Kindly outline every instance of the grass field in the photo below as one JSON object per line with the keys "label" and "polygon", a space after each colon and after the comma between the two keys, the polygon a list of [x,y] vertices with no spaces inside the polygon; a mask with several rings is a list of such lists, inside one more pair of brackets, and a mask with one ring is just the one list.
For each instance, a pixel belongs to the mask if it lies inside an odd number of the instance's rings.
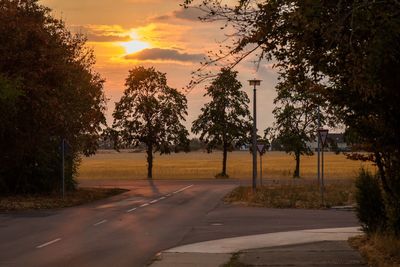
{"label": "grass field", "polygon": [[[167,155],[155,155],[154,168],[154,179],[213,179],[221,170],[222,152],[217,152],[209,154],[202,152],[192,152]],[[83,158],[79,173],[78,179],[146,179],[146,157],[144,153],[135,153],[123,152],[119,153],[112,151],[99,151],[96,155],[89,158]],[[326,179],[346,179],[353,178],[362,166],[372,170],[374,167],[368,163],[363,163],[346,159],[345,155],[336,155],[333,153],[325,153],[325,175]],[[268,152],[263,158],[263,177],[269,179],[292,178],[295,161],[293,157],[283,152]],[[250,178],[252,175],[252,155],[248,152],[233,152],[228,154],[228,173],[231,178]],[[317,155],[301,157],[301,177],[306,178],[315,178],[317,170]]]}

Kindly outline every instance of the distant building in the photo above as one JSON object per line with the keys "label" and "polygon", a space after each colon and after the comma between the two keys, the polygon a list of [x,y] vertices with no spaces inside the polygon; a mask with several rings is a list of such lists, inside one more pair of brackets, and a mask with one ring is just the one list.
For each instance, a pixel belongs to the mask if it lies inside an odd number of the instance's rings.
{"label": "distant building", "polygon": [[[327,138],[326,145],[327,148],[332,151],[350,151],[350,147],[346,142],[344,138],[344,134],[342,133],[329,133]],[[307,144],[311,150],[316,151],[318,147],[317,138],[316,140]]]}
{"label": "distant building", "polygon": [[107,150],[114,149],[114,142],[110,139],[106,138],[102,138],[102,139],[98,141],[99,149]]}

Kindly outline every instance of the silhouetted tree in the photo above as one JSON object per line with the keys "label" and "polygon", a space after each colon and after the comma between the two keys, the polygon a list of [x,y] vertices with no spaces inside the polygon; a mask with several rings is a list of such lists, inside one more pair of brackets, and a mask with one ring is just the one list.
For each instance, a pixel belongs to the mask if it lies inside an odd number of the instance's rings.
{"label": "silhouetted tree", "polygon": [[324,103],[318,95],[314,91],[317,85],[302,75],[303,71],[297,72],[292,71],[282,77],[276,88],[278,94],[274,101],[275,106],[273,113],[275,118],[274,129],[277,140],[278,139],[286,153],[294,154],[296,163],[293,177],[300,177],[300,163],[301,155],[313,155],[313,151],[309,148],[309,143],[315,140],[317,136],[318,122],[319,118],[321,125],[325,124],[326,118],[325,114],[321,111],[324,107]]}
{"label": "silhouetted tree", "polygon": [[94,61],[93,52],[85,46],[86,40],[83,36],[70,34],[63,22],[52,17],[49,9],[41,5],[35,0],[0,0],[0,159],[0,193],[28,193],[51,192],[61,188],[60,153],[60,145],[63,138],[67,140],[69,145],[66,166],[66,177],[67,189],[73,189],[75,185],[73,178],[81,154],[90,155],[97,149],[97,140],[101,131],[101,125],[105,124],[104,110],[105,106],[105,98],[103,92],[103,80],[93,69]]}
{"label": "silhouetted tree", "polygon": [[243,87],[237,79],[237,72],[226,69],[222,69],[218,75],[206,89],[207,91],[205,95],[211,98],[211,101],[205,104],[205,106],[201,109],[202,113],[193,123],[192,132],[196,134],[200,134],[200,140],[205,142],[209,153],[216,148],[221,147],[223,152],[222,172],[216,176],[228,177],[226,170],[227,168],[227,152],[232,150],[234,146],[239,147],[250,140],[249,136],[251,129],[251,119],[248,107],[249,99],[246,93],[240,89]]}
{"label": "silhouetted tree", "polygon": [[168,86],[165,74],[157,71],[153,68],[145,68],[140,66],[129,71],[129,75],[125,84],[126,88],[123,96],[116,106],[115,110],[113,114],[114,120],[113,126],[114,132],[117,136],[116,141],[117,146],[121,147],[136,147],[143,143],[146,147],[148,170],[147,178],[152,178],[153,161],[155,152],[160,152],[160,154],[168,154],[182,150],[188,151],[189,147],[188,132],[182,123],[187,115],[187,102],[186,97],[175,89]]}

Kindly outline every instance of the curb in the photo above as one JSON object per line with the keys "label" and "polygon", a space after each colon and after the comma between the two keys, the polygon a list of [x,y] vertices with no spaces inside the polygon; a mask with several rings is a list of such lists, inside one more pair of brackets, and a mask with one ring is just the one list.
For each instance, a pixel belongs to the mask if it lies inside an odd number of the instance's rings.
{"label": "curb", "polygon": [[361,234],[359,227],[347,227],[345,228],[336,228],[320,229],[306,230],[282,232],[257,235],[244,236],[240,237],[228,238],[191,244],[177,247],[166,250],[164,253],[235,253],[239,251],[251,249],[272,247],[324,241],[341,241],[346,240],[350,237]]}

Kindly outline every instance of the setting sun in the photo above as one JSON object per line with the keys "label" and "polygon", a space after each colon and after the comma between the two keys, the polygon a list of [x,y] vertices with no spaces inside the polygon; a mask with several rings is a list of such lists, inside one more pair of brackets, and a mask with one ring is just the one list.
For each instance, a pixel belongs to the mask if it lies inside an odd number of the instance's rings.
{"label": "setting sun", "polygon": [[142,50],[150,47],[151,46],[147,43],[142,41],[135,40],[131,40],[133,41],[126,42],[122,42],[119,44],[125,48],[126,55],[127,54],[132,54],[138,52]]}

